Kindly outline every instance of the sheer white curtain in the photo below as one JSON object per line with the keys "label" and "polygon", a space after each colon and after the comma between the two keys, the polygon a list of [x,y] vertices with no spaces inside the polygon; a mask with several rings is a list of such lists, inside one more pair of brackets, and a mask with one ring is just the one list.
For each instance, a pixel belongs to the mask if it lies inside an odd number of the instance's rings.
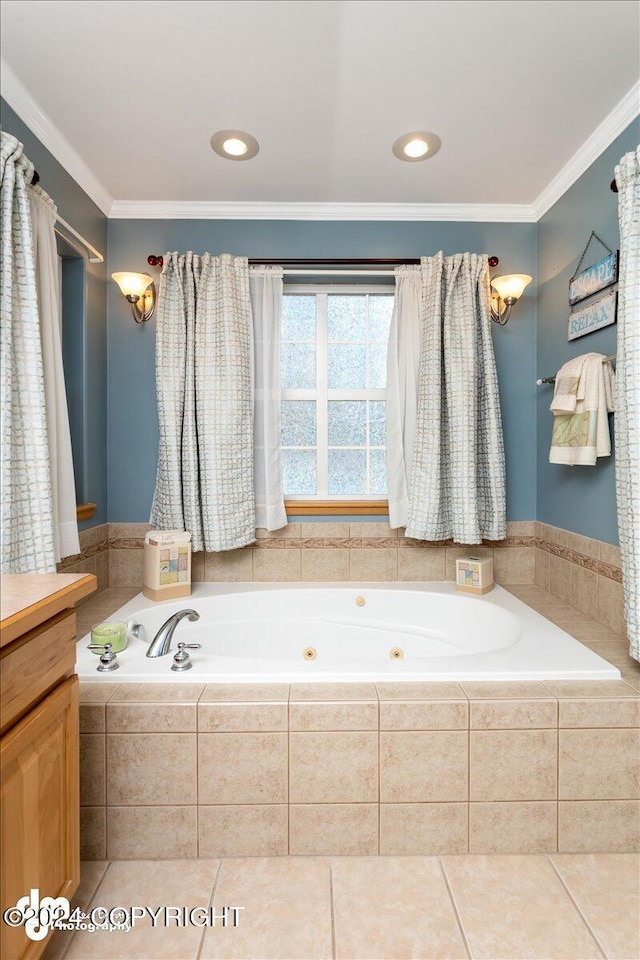
{"label": "sheer white curtain", "polygon": [[44,379],[54,532],[55,561],[80,552],[76,508],[75,485],[68,412],[63,369],[59,281],[57,265],[57,251],[54,228],[57,213],[55,204],[38,186],[29,188],[32,224],[44,373]]}
{"label": "sheer white curtain", "polygon": [[253,461],[253,386],[252,323],[247,258],[226,255],[195,254],[166,253],[161,279],[156,332],[156,378],[160,437],[158,468],[150,522],[161,529],[189,530],[194,550],[223,551],[242,547],[255,540],[255,515]]}
{"label": "sheer white curtain", "polygon": [[54,537],[44,380],[30,206],[28,188],[34,168],[23,154],[23,145],[3,131],[0,138],[1,217],[0,326],[1,345],[0,406],[2,455],[0,485],[1,489],[0,566],[1,573],[39,573],[55,571]]}
{"label": "sheer white curtain", "polygon": [[616,397],[616,481],[619,536],[620,540],[625,612],[631,656],[640,661],[640,147],[623,157],[615,171],[619,197],[620,267],[617,337]]}
{"label": "sheer white curtain", "polygon": [[[449,539],[466,544],[480,543],[483,539],[503,539],[506,535],[505,464],[497,378],[491,333],[488,257],[468,253],[445,257],[441,254],[420,260],[420,356],[416,399],[414,348],[404,350],[404,380],[390,393],[387,403],[388,437],[400,426],[403,438],[404,486],[396,454],[389,459],[389,489],[401,505],[391,524],[397,525],[403,516],[402,499],[406,488],[406,536],[418,539],[438,541]],[[398,297],[396,325],[390,344],[390,374],[403,334],[415,348],[415,304],[418,293],[413,291],[411,299]]]}
{"label": "sheer white curtain", "polygon": [[413,462],[416,428],[421,335],[422,269],[418,266],[398,267],[395,272],[396,288],[390,334],[387,364],[387,399],[386,406],[387,428],[387,480],[390,524],[392,528],[405,527],[407,522],[411,473]]}
{"label": "sheer white curtain", "polygon": [[281,267],[258,267],[250,269],[250,290],[254,337],[254,472],[256,525],[271,531],[283,528],[287,523],[284,501],[281,459],[281,394],[280,349],[283,284],[283,272]]}

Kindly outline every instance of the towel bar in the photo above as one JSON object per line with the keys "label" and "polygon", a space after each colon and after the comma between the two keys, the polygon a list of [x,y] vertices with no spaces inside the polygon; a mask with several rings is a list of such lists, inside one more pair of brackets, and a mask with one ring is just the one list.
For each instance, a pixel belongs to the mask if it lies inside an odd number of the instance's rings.
{"label": "towel bar", "polygon": [[[554,376],[542,378],[537,379],[536,384],[538,386],[546,384],[554,384],[556,379],[555,374]],[[614,355],[610,355],[605,358],[606,361],[611,361],[616,360],[617,356],[615,353]]]}

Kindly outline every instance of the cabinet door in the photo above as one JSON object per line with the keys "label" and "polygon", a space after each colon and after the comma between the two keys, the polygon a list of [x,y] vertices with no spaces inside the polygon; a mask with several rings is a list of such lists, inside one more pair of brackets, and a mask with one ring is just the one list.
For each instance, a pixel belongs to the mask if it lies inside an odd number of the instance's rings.
{"label": "cabinet door", "polygon": [[[1,824],[1,911],[13,905],[33,888],[39,888],[40,896],[65,896],[70,900],[79,883],[79,779],[78,678],[74,676],[60,685],[0,740],[1,794],[0,818]],[[31,941],[22,927],[12,928],[1,922],[1,952],[4,960],[19,960],[39,957],[49,940]]]}

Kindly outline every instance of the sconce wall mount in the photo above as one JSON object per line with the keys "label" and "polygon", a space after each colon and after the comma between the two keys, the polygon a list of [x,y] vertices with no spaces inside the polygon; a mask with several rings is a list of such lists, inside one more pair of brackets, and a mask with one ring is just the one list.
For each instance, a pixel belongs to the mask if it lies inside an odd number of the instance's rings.
{"label": "sconce wall mount", "polygon": [[509,321],[513,305],[519,300],[528,284],[532,281],[532,277],[528,275],[519,274],[515,275],[505,275],[491,279],[491,319],[500,325],[504,325]]}
{"label": "sconce wall mount", "polygon": [[122,293],[130,304],[133,317],[138,324],[148,321],[154,313],[156,302],[156,288],[151,276],[146,274],[123,272],[112,273],[112,277],[118,285]]}

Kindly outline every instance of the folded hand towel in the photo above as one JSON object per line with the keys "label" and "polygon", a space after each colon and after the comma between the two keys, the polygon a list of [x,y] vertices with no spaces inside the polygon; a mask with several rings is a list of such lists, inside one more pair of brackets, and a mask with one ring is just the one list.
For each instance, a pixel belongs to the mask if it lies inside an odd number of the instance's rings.
{"label": "folded hand towel", "polygon": [[590,353],[573,358],[562,366],[556,375],[553,399],[549,409],[555,414],[566,414],[575,412],[577,399],[584,399],[584,379],[582,375],[585,362],[590,358],[602,355],[598,354]]}
{"label": "folded hand towel", "polygon": [[589,354],[584,356],[580,380],[576,390],[575,413],[555,413],[549,462],[573,465],[595,465],[597,457],[610,456],[611,446],[607,413],[614,410],[614,373],[610,363],[602,354]]}

